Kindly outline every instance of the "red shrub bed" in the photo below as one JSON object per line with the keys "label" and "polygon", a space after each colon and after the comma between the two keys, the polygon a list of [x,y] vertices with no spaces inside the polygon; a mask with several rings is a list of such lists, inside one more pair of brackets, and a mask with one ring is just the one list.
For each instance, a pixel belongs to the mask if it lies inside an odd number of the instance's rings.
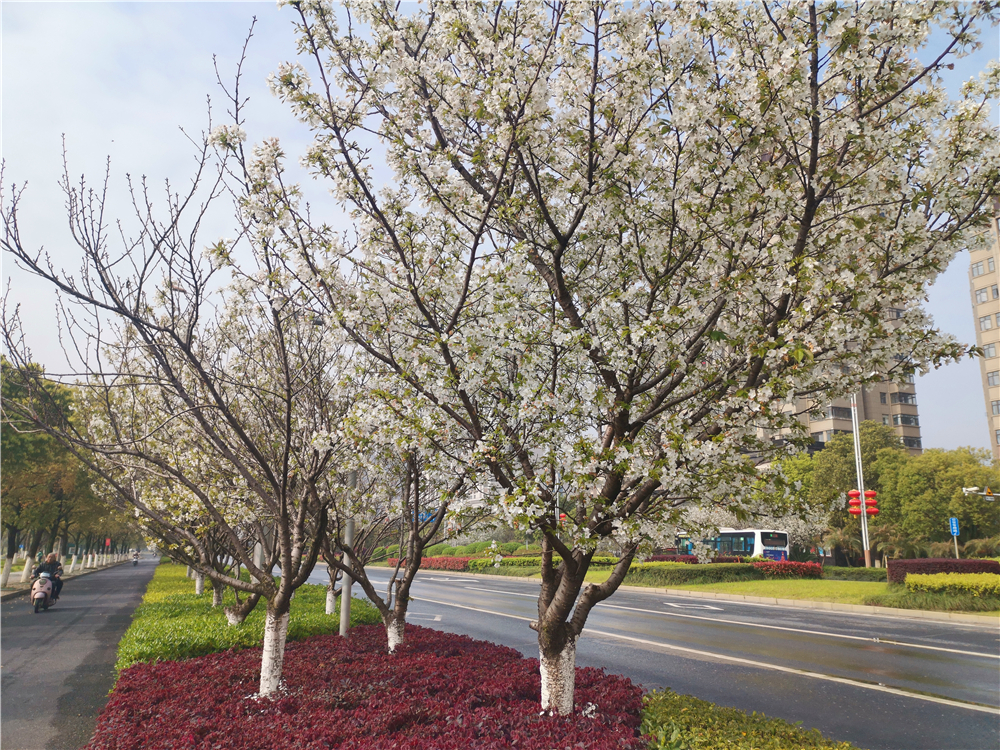
{"label": "red shrub bed", "polygon": [[890,583],[904,584],[907,574],[966,573],[1000,573],[1000,562],[993,560],[975,560],[944,558],[927,558],[921,559],[887,560],[887,576]]}
{"label": "red shrub bed", "polygon": [[822,567],[819,563],[808,562],[764,561],[756,561],[752,563],[753,568],[768,578],[822,578]]}
{"label": "red shrub bed", "polygon": [[537,660],[524,658],[515,650],[462,636],[406,625],[406,643],[392,656],[386,655],[386,635],[381,625],[353,628],[350,637],[320,636],[287,645],[284,667],[284,691],[273,699],[253,699],[259,678],[260,648],[218,653],[185,661],[137,665],[123,671],[86,750],[311,750],[334,748],[358,750],[449,750],[517,748],[521,750],[579,749],[596,750],[638,750],[646,744],[639,735],[641,690],[625,678],[591,668],[576,669],[576,713],[569,717],[539,716],[540,681]]}
{"label": "red shrub bed", "polygon": [[[421,560],[421,568],[460,571],[467,570],[469,561],[474,558],[468,557],[452,557],[443,556],[439,557],[426,557]],[[399,558],[390,558],[386,561],[390,567],[395,567]]]}

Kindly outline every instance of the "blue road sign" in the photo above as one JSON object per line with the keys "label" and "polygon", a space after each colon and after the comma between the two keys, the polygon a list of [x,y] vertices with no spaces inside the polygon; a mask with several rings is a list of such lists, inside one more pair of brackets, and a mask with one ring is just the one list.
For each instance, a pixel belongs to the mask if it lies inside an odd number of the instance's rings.
{"label": "blue road sign", "polygon": [[957,517],[950,517],[949,520],[950,531],[951,535],[957,537],[959,534],[959,523]]}

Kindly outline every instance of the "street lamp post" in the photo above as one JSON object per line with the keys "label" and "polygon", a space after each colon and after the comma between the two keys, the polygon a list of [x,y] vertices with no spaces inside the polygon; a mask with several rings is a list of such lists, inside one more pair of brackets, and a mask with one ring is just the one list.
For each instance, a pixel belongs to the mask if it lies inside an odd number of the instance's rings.
{"label": "street lamp post", "polygon": [[[856,394],[851,394],[851,414],[854,439],[854,448],[859,496],[867,496],[865,492],[860,441],[860,432],[858,419]],[[871,557],[867,518],[868,513],[862,512],[860,516],[865,563],[866,568],[871,568]]]}
{"label": "street lamp post", "polygon": [[[339,632],[340,636],[347,636],[350,625],[351,591],[353,579],[349,574],[345,574],[343,578],[341,593],[340,628]],[[355,527],[355,522],[353,518],[349,518],[346,523],[344,542],[344,547],[353,547]],[[351,500],[354,500],[354,491],[357,485],[357,471],[352,471],[349,476],[349,484],[351,491]],[[347,562],[347,555],[345,554],[343,560]]]}

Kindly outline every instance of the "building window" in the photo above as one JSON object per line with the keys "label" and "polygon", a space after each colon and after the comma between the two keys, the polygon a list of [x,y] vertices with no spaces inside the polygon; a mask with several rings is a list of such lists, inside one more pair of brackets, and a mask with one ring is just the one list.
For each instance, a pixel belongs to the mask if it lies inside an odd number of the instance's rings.
{"label": "building window", "polygon": [[889,425],[889,419],[888,415],[883,414],[882,417],[882,421],[883,425]]}
{"label": "building window", "polygon": [[903,309],[895,308],[886,308],[886,317],[890,320],[894,320],[902,318],[904,313]]}
{"label": "building window", "polygon": [[994,284],[991,287],[992,299],[1000,299],[1000,285]]}
{"label": "building window", "polygon": [[992,400],[991,404],[992,415],[1000,415],[1000,400]]}
{"label": "building window", "polygon": [[976,304],[981,304],[987,302],[989,298],[989,291],[985,286],[984,288],[976,290],[975,294],[975,298]]}
{"label": "building window", "polygon": [[885,392],[880,392],[879,397],[880,395],[880,402],[881,404],[885,404],[887,403],[886,394]]}
{"label": "building window", "polygon": [[992,256],[987,259],[987,268],[989,272],[995,271],[995,264],[994,259]]}
{"label": "building window", "polygon": [[981,331],[985,331],[990,330],[993,326],[993,317],[990,315],[979,317],[979,327]]}
{"label": "building window", "polygon": [[919,421],[917,415],[895,414],[893,417],[893,424],[896,426],[911,426],[915,427],[919,426]]}
{"label": "building window", "polygon": [[999,327],[1000,327],[1000,313],[996,313],[995,316],[996,325]]}
{"label": "building window", "polygon": [[981,261],[976,263],[972,264],[971,269],[971,273],[974,278],[982,275],[985,273],[984,266],[983,262]]}
{"label": "building window", "polygon": [[1000,430],[995,430],[995,438],[998,445],[1000,445]]}
{"label": "building window", "polygon": [[902,380],[906,383],[911,384],[915,384],[915,378],[913,374],[907,374],[903,376]]}
{"label": "building window", "polygon": [[898,404],[916,405],[915,394],[905,393],[893,393],[891,396],[891,403]]}
{"label": "building window", "polygon": [[908,448],[922,449],[921,438],[917,437],[903,437],[902,439],[904,446]]}
{"label": "building window", "polygon": [[988,358],[992,358],[996,357],[996,343],[990,343],[983,346],[984,353],[984,357]]}
{"label": "building window", "polygon": [[987,382],[989,386],[1000,386],[1000,371],[994,371],[987,373]]}

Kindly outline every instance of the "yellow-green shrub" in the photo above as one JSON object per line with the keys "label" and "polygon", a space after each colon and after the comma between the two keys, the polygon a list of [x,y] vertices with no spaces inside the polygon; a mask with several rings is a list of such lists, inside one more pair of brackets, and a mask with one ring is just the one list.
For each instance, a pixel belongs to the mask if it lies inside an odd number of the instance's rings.
{"label": "yellow-green shrub", "polygon": [[941,573],[937,574],[908,574],[904,583],[908,591],[913,592],[959,594],[970,594],[974,596],[981,596],[1000,597],[1000,574],[988,573]]}

